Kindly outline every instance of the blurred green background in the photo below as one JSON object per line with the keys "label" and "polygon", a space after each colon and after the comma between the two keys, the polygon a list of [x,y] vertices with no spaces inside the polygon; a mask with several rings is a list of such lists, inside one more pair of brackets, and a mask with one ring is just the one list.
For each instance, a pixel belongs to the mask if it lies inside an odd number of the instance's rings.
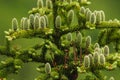
{"label": "blurred green background", "polygon": [[[28,11],[32,9],[32,8],[37,6],[36,5],[37,0],[0,0],[0,45],[4,45],[5,44],[5,40],[4,35],[5,37],[4,31],[9,29],[10,27],[11,29],[11,22],[12,18],[16,17],[20,23],[20,19],[23,17],[28,17]],[[93,3],[90,5],[85,7],[89,7],[92,11],[97,10],[104,10],[104,11],[106,15],[106,20],[112,19],[116,18],[120,20],[120,11],[119,7],[120,3],[120,0],[89,0]],[[8,78],[10,78],[7,80],[34,80],[35,77],[39,75],[39,73],[35,70],[38,64],[39,65],[38,63],[26,63],[24,66],[24,68],[22,70],[21,69],[19,74],[10,74]],[[19,47],[26,48],[33,45],[33,44],[37,43],[39,43],[39,39],[31,39],[33,40],[26,39],[28,40],[24,39],[21,39],[17,40],[13,42],[12,41],[13,46],[17,46]],[[119,75],[120,71],[120,70],[118,67],[116,70],[110,72],[110,73],[106,72],[104,73],[109,75],[107,76],[113,76],[117,79],[115,80],[119,80],[120,74]],[[96,39],[97,36],[96,35],[92,36],[92,37]],[[94,31],[89,32],[91,33]],[[34,43],[33,42],[34,40]],[[22,45],[19,45],[20,44]]]}

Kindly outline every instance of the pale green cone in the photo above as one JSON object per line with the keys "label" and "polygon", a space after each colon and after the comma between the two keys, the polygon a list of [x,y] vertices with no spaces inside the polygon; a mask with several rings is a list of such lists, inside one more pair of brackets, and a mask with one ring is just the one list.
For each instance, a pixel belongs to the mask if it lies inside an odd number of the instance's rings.
{"label": "pale green cone", "polygon": [[87,13],[87,12],[92,10],[88,9],[90,8],[86,8],[85,11],[85,17]]}
{"label": "pale green cone", "polygon": [[56,28],[60,28],[61,26],[61,17],[59,16],[57,16],[55,22],[55,26]]}
{"label": "pale green cone", "polygon": [[53,7],[53,5],[51,0],[46,0],[46,6],[48,9],[52,9]]}
{"label": "pale green cone", "polygon": [[89,56],[90,60],[90,65],[91,67],[94,63],[92,54],[87,55]]}
{"label": "pale green cone", "polygon": [[39,18],[40,17],[36,16],[34,18],[34,29],[38,29],[40,25],[39,22]]}
{"label": "pale green cone", "polygon": [[46,23],[46,27],[50,26],[49,25],[49,21],[47,15],[44,15],[45,21]]}
{"label": "pale green cone", "polygon": [[104,54],[106,58],[109,54],[109,48],[106,44],[104,47]]}
{"label": "pale green cone", "polygon": [[105,14],[103,10],[100,11],[101,15],[101,21],[105,21]]}
{"label": "pale green cone", "polygon": [[86,47],[89,47],[91,44],[91,38],[92,37],[88,36],[86,38]]}
{"label": "pale green cone", "polygon": [[120,23],[120,21],[119,20],[115,18],[113,21],[113,22],[118,23]]}
{"label": "pale green cone", "polygon": [[93,12],[90,17],[90,19],[89,19],[91,24],[95,24],[96,22],[96,16]]}
{"label": "pale green cone", "polygon": [[30,29],[30,19],[28,19],[28,29]]}
{"label": "pale green cone", "polygon": [[72,34],[70,33],[67,34],[67,39],[68,41],[72,41]]}
{"label": "pale green cone", "polygon": [[40,24],[39,28],[46,28],[46,21],[44,16],[40,17],[40,18],[39,22],[40,20],[39,24]]}
{"label": "pale green cone", "polygon": [[18,30],[18,22],[16,18],[13,18],[12,21],[12,30],[14,31]]}
{"label": "pale green cone", "polygon": [[24,30],[28,30],[29,28],[29,21],[26,17],[23,22],[23,28]]}
{"label": "pale green cone", "polygon": [[25,18],[23,17],[20,22],[20,29],[24,30],[23,29],[23,23]]}
{"label": "pale green cone", "polygon": [[81,45],[82,41],[82,35],[79,31],[76,36],[76,43],[79,45]]}
{"label": "pale green cone", "polygon": [[72,10],[70,10],[67,15],[67,23],[70,24],[73,22],[74,18],[74,11]]}
{"label": "pale green cone", "polygon": [[80,13],[85,14],[85,9],[86,11],[85,7],[81,7],[80,9]]}
{"label": "pale green cone", "polygon": [[84,66],[85,68],[89,68],[90,66],[90,59],[88,55],[85,55],[84,58]]}
{"label": "pale green cone", "polygon": [[100,65],[105,65],[105,58],[104,54],[100,54]]}
{"label": "pale green cone", "polygon": [[30,25],[30,29],[34,29],[34,15],[32,14],[29,15]]}
{"label": "pale green cone", "polygon": [[101,23],[102,19],[101,12],[99,11],[97,11],[96,16],[96,23],[99,24]]}
{"label": "pale green cone", "polygon": [[37,7],[39,8],[43,8],[44,5],[43,0],[38,0],[37,3]]}
{"label": "pale green cone", "polygon": [[115,80],[115,78],[114,77],[110,77],[110,79],[108,80]]}
{"label": "pale green cone", "polygon": [[94,52],[93,58],[94,60],[94,64],[97,65],[99,64],[100,57],[98,53],[99,52]]}
{"label": "pale green cone", "polygon": [[89,11],[87,11],[86,16],[86,21],[90,21],[90,18],[92,13],[89,9]]}
{"label": "pale green cone", "polygon": [[51,65],[48,63],[46,63],[45,66],[45,72],[48,74],[52,73],[51,72]]}

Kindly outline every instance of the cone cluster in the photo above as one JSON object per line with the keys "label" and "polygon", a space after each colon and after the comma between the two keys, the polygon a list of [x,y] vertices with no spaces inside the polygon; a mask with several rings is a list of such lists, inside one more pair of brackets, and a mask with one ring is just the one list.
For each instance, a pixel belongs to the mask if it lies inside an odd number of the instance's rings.
{"label": "cone cluster", "polygon": [[[93,54],[85,55],[84,58],[84,66],[85,68],[89,68],[93,66],[100,66],[98,65],[103,66],[104,66],[106,61],[106,58],[109,54],[109,47],[106,45],[102,48],[101,49],[98,43],[95,43],[94,47],[94,51]],[[87,57],[87,58],[86,59],[86,57]],[[89,58],[88,59],[88,57],[89,57]]]}
{"label": "cone cluster", "polygon": [[84,15],[85,15],[86,19],[86,21],[90,22],[92,24],[99,24],[104,21],[105,21],[105,14],[103,10],[97,11],[96,10],[92,12],[89,8],[87,8],[81,7],[80,9],[80,13]]}
{"label": "cone cluster", "polygon": [[[79,32],[77,32],[75,39],[75,43],[79,45],[83,44],[82,43],[82,34]],[[71,41],[69,42],[73,41],[72,37],[72,33],[68,33],[66,37],[67,41]]]}
{"label": "cone cluster", "polygon": [[38,13],[34,14],[30,14],[29,17],[30,18],[24,17],[22,18],[20,24],[20,26],[18,26],[18,22],[16,18],[13,18],[12,23],[12,30],[16,31],[17,30],[21,29],[22,30],[37,29],[41,29],[42,28],[43,29],[47,27],[48,27],[48,22],[49,24],[47,15],[40,16],[40,14]]}
{"label": "cone cluster", "polygon": [[49,9],[52,9],[53,7],[52,1],[50,0],[46,0],[45,4],[44,5],[44,0],[38,0],[37,2],[37,6],[39,9],[45,7]]}

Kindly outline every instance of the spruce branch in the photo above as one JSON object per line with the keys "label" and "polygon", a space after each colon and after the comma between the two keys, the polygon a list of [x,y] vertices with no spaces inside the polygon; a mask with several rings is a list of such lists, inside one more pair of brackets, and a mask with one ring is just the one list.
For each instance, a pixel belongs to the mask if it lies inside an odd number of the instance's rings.
{"label": "spruce branch", "polygon": [[[45,39],[45,38],[48,38],[49,39],[48,37],[51,35],[53,30],[51,29],[46,28],[46,29],[38,29],[38,30],[20,30],[15,32],[11,32],[9,31],[7,32],[6,30],[5,33],[10,33],[8,35],[6,35],[6,38],[11,41],[11,40],[14,40],[14,39],[19,39],[19,38],[35,38],[36,37]],[[48,36],[48,37],[47,37]]]}

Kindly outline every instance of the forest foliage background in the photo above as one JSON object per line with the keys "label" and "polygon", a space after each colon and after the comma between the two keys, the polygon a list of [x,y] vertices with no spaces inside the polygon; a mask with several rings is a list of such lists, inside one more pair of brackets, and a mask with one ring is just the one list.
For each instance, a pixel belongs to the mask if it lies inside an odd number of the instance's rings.
{"label": "forest foliage background", "polygon": [[[19,22],[22,17],[28,17],[28,11],[32,9],[32,8],[37,6],[36,5],[37,0],[0,0],[0,45],[5,45],[5,40],[4,35],[5,37],[4,31],[9,29],[10,27],[11,29],[11,22],[12,18],[16,17],[18,20]],[[104,10],[104,11],[106,15],[106,20],[112,19],[116,18],[120,20],[120,0],[89,0],[93,3],[92,4],[85,7],[89,7],[92,11],[97,10]],[[26,64],[25,64],[23,69],[19,71],[21,72],[20,73],[16,75],[12,74],[9,75],[9,80],[11,80],[13,78],[14,78],[13,80],[32,80],[40,74],[36,71],[36,66],[40,64],[36,63],[28,63]],[[26,39],[28,40],[24,39],[20,39],[18,40],[17,40],[13,42],[12,41],[12,46],[17,47],[15,46],[22,48],[27,48],[36,43],[38,43],[39,39],[31,39],[33,40]],[[117,79],[119,79],[120,73],[119,75],[120,69],[116,68],[118,69],[114,69],[116,70],[109,72],[111,73],[105,72],[103,73],[110,75],[108,76],[113,76]],[[91,31],[87,32],[90,33],[93,40],[95,41],[97,37],[98,36],[91,33],[93,33],[92,29]],[[0,60],[2,60],[6,57],[4,56],[0,56]],[[34,40],[34,44],[33,42]]]}

